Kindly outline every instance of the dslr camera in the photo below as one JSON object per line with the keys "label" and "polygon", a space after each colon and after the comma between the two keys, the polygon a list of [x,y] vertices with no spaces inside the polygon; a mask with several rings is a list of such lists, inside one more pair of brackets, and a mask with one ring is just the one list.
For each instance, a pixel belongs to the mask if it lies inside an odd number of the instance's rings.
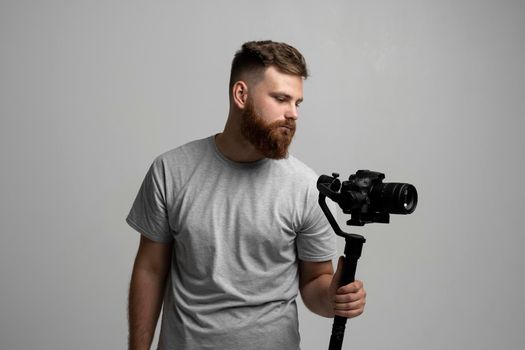
{"label": "dslr camera", "polygon": [[333,173],[332,176],[324,175],[320,176],[317,183],[317,187],[321,195],[325,196],[336,202],[345,214],[351,214],[351,219],[347,221],[347,225],[360,226],[369,223],[389,223],[389,214],[410,214],[416,209],[418,197],[416,189],[413,185],[405,183],[383,183],[385,176],[383,173],[366,170],[359,170],[354,174],[350,175],[348,180],[341,182],[337,173]]}

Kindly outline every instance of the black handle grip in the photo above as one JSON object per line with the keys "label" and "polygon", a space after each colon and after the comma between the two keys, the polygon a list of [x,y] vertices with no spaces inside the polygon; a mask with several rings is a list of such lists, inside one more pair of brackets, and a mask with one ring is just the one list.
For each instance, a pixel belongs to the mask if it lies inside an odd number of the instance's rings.
{"label": "black handle grip", "polygon": [[[364,240],[365,239],[357,239],[354,237],[347,237],[345,245],[345,254],[343,266],[342,276],[338,286],[343,286],[355,281],[355,274],[357,266],[357,262],[360,257]],[[334,318],[331,337],[330,336],[329,350],[340,350],[342,347],[347,319],[346,317],[338,316],[336,315]]]}

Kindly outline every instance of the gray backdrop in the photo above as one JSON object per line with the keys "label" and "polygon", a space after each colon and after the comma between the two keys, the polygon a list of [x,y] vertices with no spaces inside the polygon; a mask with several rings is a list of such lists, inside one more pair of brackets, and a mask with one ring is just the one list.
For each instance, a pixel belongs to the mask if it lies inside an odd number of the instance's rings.
{"label": "gray backdrop", "polygon": [[[365,315],[350,322],[344,349],[518,349],[525,343],[524,263],[523,205],[525,80],[525,4],[521,1],[207,1],[0,1],[0,138],[1,142],[0,349],[124,349],[126,345],[126,298],[131,269],[140,236],[123,222],[148,166],[156,155],[186,142],[221,131],[226,118],[228,73],[232,55],[244,41],[269,38],[293,44],[305,54],[313,76],[307,81],[293,153],[320,173],[340,172],[344,177],[360,168],[384,171],[388,181],[412,182],[419,189],[420,203],[413,216],[393,216],[390,225],[375,224],[355,231],[368,237],[357,273],[369,292]],[[301,306],[300,316],[303,350],[326,349],[332,321],[311,314]]]}

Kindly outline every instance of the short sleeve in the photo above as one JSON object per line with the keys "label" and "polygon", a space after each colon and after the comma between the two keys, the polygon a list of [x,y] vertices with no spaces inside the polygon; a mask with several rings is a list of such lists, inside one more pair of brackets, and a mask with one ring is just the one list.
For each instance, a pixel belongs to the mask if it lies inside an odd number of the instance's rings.
{"label": "short sleeve", "polygon": [[166,180],[164,164],[161,159],[157,158],[150,167],[144,179],[130,211],[125,221],[133,228],[146,237],[154,241],[162,243],[170,243],[173,239],[171,232],[167,212],[165,189],[166,189]]}
{"label": "short sleeve", "polygon": [[321,208],[318,202],[318,192],[315,186],[310,186],[307,196],[303,221],[297,234],[297,245],[298,257],[300,260],[317,262],[330,260],[334,258],[336,254],[335,234]]}

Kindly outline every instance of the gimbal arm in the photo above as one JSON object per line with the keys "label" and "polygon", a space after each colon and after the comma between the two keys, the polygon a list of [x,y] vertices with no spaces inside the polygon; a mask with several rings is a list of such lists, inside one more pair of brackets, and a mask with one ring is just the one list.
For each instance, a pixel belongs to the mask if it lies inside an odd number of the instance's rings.
{"label": "gimbal arm", "polygon": [[[318,201],[323,211],[334,231],[338,235],[345,238],[344,262],[343,266],[342,277],[338,286],[342,286],[351,283],[355,280],[355,275],[357,264],[357,262],[361,255],[363,245],[366,241],[364,237],[360,235],[343,232],[330,211],[326,203],[326,196],[320,191],[319,197]],[[329,346],[329,350],[340,350],[343,342],[347,318],[340,316],[335,316],[334,319]]]}

